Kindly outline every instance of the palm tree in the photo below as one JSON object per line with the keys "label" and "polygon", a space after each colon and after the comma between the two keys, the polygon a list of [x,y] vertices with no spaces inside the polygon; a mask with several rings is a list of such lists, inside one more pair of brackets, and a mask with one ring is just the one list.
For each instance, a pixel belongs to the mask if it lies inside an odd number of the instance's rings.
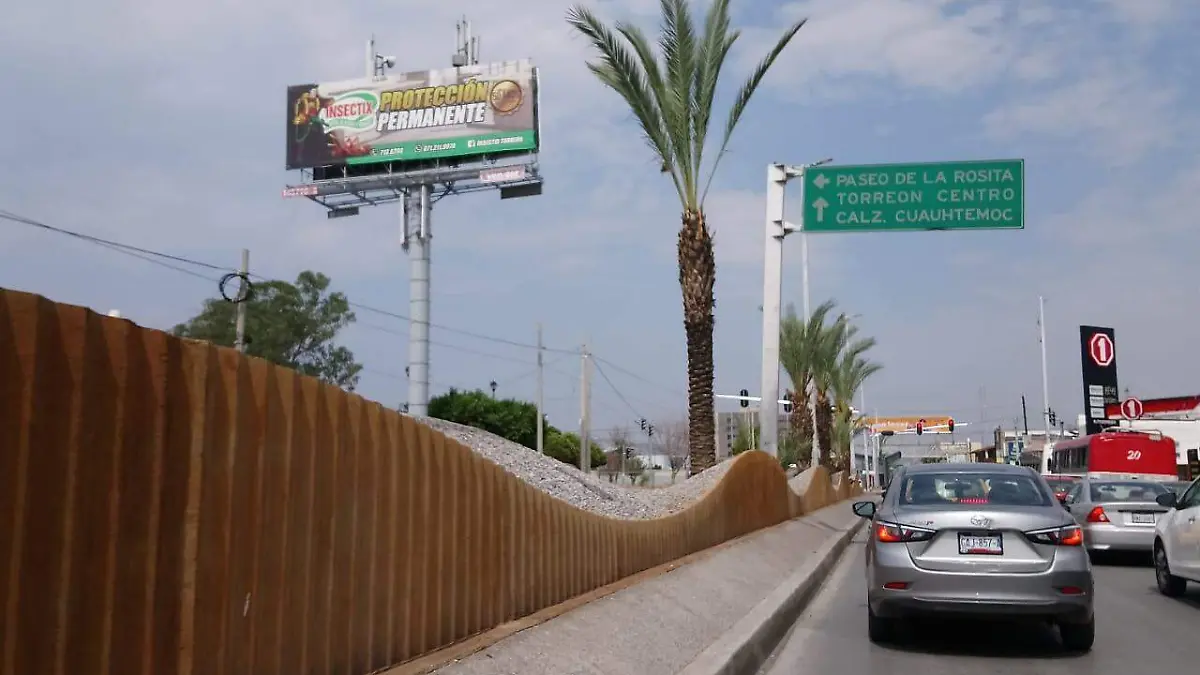
{"label": "palm tree", "polygon": [[856,330],[842,315],[830,325],[822,327],[813,350],[813,375],[815,436],[819,454],[818,463],[832,469],[831,459],[833,454],[833,404],[829,394],[833,385],[839,356],[844,348],[848,337]]}
{"label": "palm tree", "polygon": [[792,384],[791,397],[792,409],[790,431],[797,444],[811,452],[814,442],[813,416],[809,393],[813,381],[815,371],[824,365],[816,363],[826,329],[826,320],[837,304],[832,300],[828,300],[814,309],[806,321],[799,318],[793,305],[788,305],[781,320],[780,361]]}
{"label": "palm tree", "polygon": [[566,21],[588,39],[600,58],[588,66],[594,76],[626,101],[662,172],[669,175],[679,198],[682,211],[677,250],[688,360],[689,444],[692,471],[699,472],[715,464],[715,427],[713,397],[713,352],[715,264],[712,236],[705,219],[704,201],[717,169],[739,121],[757,87],[784,48],[804,24],[805,19],[790,25],[740,88],[728,112],[716,152],[706,169],[704,159],[722,67],[740,32],[731,28],[729,0],[713,0],[701,28],[694,21],[688,0],[661,0],[662,19],[657,51],[641,29],[624,21],[608,27],[583,6],[571,8]]}
{"label": "palm tree", "polygon": [[844,437],[838,439],[837,470],[849,470],[851,453],[850,440],[853,434],[859,427],[860,420],[856,420],[853,415],[852,402],[864,383],[869,377],[882,369],[882,365],[868,361],[861,355],[874,346],[875,340],[861,340],[844,352],[839,361],[832,380],[832,392],[834,396],[835,422],[845,433]]}

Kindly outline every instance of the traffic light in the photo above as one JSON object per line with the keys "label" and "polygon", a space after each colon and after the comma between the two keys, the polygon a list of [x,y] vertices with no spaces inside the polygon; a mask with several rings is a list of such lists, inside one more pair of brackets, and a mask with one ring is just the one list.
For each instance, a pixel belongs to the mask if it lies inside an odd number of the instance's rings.
{"label": "traffic light", "polygon": [[654,426],[650,423],[647,427],[647,431],[648,437],[652,437],[654,434]]}
{"label": "traffic light", "polygon": [[955,427],[955,423],[953,418],[949,418],[947,424],[949,433],[953,433]]}
{"label": "traffic light", "polygon": [[792,403],[792,391],[786,391],[784,396],[783,411],[785,413],[791,413],[793,408]]}
{"label": "traffic light", "polygon": [[915,430],[918,436],[922,435],[924,431],[925,421],[923,418],[918,420]]}
{"label": "traffic light", "polygon": [[738,393],[742,397],[739,403],[740,407],[745,408],[749,407],[749,403],[748,396],[749,398],[749,393],[747,389],[743,389]]}
{"label": "traffic light", "polygon": [[1054,410],[1049,408],[1048,413],[1048,420],[1051,426],[1056,424],[1056,414]]}
{"label": "traffic light", "polygon": [[640,425],[641,430],[645,431],[647,427],[647,420],[644,418],[640,418],[638,421],[639,427]]}

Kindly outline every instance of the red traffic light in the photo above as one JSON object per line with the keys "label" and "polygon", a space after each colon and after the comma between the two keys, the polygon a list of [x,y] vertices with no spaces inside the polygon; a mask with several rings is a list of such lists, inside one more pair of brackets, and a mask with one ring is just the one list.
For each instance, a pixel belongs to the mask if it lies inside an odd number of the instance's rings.
{"label": "red traffic light", "polygon": [[955,425],[953,418],[949,418],[948,421],[947,425],[948,427],[948,431],[952,433],[954,431]]}
{"label": "red traffic light", "polygon": [[924,430],[925,423],[925,419],[919,419],[916,425],[915,431],[917,435],[922,435]]}

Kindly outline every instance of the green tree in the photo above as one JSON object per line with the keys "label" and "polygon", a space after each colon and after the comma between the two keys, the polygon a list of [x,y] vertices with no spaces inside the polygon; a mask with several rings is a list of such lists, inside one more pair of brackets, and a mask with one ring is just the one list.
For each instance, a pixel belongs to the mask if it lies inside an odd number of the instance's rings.
{"label": "green tree", "polygon": [[465,392],[451,387],[446,393],[430,398],[427,414],[431,417],[469,426],[493,433],[513,442],[536,449],[537,408],[534,404],[513,399],[497,399],[480,389]]}
{"label": "green tree", "polygon": [[[855,427],[852,408],[853,401],[865,380],[882,368],[864,357],[877,342],[872,338],[857,338],[859,330],[844,313],[830,319],[836,304],[831,299],[817,307],[806,322],[795,315],[794,307],[789,305],[781,323],[780,360],[794,387],[791,432],[800,446],[819,449],[819,463],[834,471],[849,469],[851,456],[847,434],[852,434]],[[805,391],[812,391],[813,407],[809,408]]]}
{"label": "green tree", "polygon": [[[356,319],[345,294],[330,291],[330,278],[309,270],[299,274],[294,284],[281,281],[269,281],[255,284],[247,304],[245,332],[247,342],[246,353],[350,390],[357,385],[362,368],[348,348],[334,344],[338,333]],[[185,323],[175,326],[172,332],[177,336],[205,341],[232,348],[236,339],[236,304],[218,298],[206,300],[200,313]]]}
{"label": "green tree", "polygon": [[789,304],[781,320],[780,361],[792,384],[792,397],[793,411],[790,418],[791,431],[795,441],[811,450],[815,441],[814,414],[808,393],[812,388],[817,372],[828,366],[822,360],[826,355],[825,343],[827,318],[835,307],[834,301],[828,300],[812,310],[807,320],[799,318],[794,306]]}
{"label": "green tree", "polygon": [[776,59],[806,21],[791,24],[738,90],[725,118],[719,141],[706,166],[705,157],[723,65],[741,32],[731,28],[730,0],[713,0],[701,26],[695,21],[688,0],[661,0],[661,23],[657,50],[639,27],[623,21],[607,27],[590,10],[578,5],[569,11],[567,22],[586,37],[600,58],[587,66],[604,85],[621,96],[630,110],[662,173],[668,174],[678,195],[682,212],[677,241],[677,254],[688,362],[689,446],[691,471],[700,472],[715,464],[713,373],[714,290],[716,271],[712,235],[705,218],[704,200],[739,121],[755,91]]}
{"label": "green tree", "polygon": [[[546,426],[544,434],[544,448],[545,454],[574,467],[578,467],[581,439],[576,433],[565,432],[551,426]],[[599,444],[592,441],[590,467],[594,469],[602,467],[606,464],[607,460],[604,450]]]}
{"label": "green tree", "polygon": [[851,464],[851,439],[855,433],[863,428],[863,415],[855,416],[852,405],[856,396],[867,379],[882,369],[882,365],[870,361],[862,355],[875,345],[874,338],[855,341],[843,351],[836,366],[832,380],[832,390],[834,398],[835,420],[836,470],[849,471]]}
{"label": "green tree", "polygon": [[731,455],[735,456],[747,451],[754,449],[756,444],[754,441],[758,438],[758,424],[753,426],[753,435],[751,428],[747,425],[739,425],[734,441],[731,448]]}
{"label": "green tree", "polygon": [[[535,404],[514,399],[497,399],[480,389],[472,391],[462,391],[452,388],[446,392],[430,399],[427,413],[431,417],[481,429],[534,450],[536,446],[537,409]],[[547,455],[573,466],[578,466],[580,439],[577,435],[563,432],[548,423],[544,424],[544,450]],[[604,451],[598,444],[592,443],[591,468],[605,465]]]}

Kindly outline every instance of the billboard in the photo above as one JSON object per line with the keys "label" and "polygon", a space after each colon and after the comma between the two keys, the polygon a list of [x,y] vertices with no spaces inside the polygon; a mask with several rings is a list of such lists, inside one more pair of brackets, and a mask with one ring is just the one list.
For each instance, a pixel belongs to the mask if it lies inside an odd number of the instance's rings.
{"label": "billboard", "polygon": [[1114,420],[1109,420],[1106,411],[1106,407],[1119,403],[1119,395],[1115,346],[1115,334],[1113,328],[1081,325],[1080,330],[1080,340],[1085,420],[1085,434],[1094,434],[1118,423]]}
{"label": "billboard", "polygon": [[914,432],[918,421],[924,418],[925,428],[934,431],[942,431],[944,427],[948,427],[950,417],[942,415],[931,415],[927,416],[877,417],[868,417],[864,420],[873,434],[885,431],[897,433]]}
{"label": "billboard", "polygon": [[286,166],[288,170],[345,164],[353,165],[470,157],[489,154],[537,150],[539,142],[537,100],[538,70],[527,60],[391,75],[377,79],[361,79],[325,84],[310,83],[287,87],[287,113]]}

